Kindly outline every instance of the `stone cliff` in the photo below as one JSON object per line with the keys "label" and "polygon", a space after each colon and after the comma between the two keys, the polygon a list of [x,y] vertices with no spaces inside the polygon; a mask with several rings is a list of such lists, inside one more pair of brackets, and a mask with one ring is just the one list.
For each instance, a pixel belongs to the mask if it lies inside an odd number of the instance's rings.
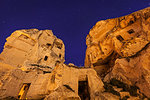
{"label": "stone cliff", "polygon": [[28,68],[25,69],[29,69],[28,67],[35,66],[37,65],[42,66],[48,65],[53,69],[57,61],[58,62],[64,62],[64,55],[65,49],[63,41],[59,39],[54,35],[53,34],[51,30],[40,30],[40,31],[36,29],[30,29],[28,30],[19,30],[12,33],[11,36],[6,39],[7,41],[5,44],[3,52],[0,54],[0,58],[1,62],[3,62],[14,66],[19,68],[25,66]]}
{"label": "stone cliff", "polygon": [[0,55],[0,99],[5,100],[29,99],[54,100],[149,100],[150,96],[150,30],[150,8],[147,8],[122,17],[99,21],[90,31],[86,39],[87,48],[85,58],[85,67],[78,67],[71,63],[67,64],[64,63],[65,59],[65,47],[63,41],[59,39],[53,34],[51,30],[44,30],[32,29],[18,30],[14,32],[6,39],[7,41],[4,46],[4,50]]}
{"label": "stone cliff", "polygon": [[101,78],[104,82],[109,82],[113,79],[116,79],[129,85],[134,85],[138,87],[140,91],[140,92],[149,97],[150,97],[150,43],[150,8],[147,8],[133,13],[126,16],[121,17],[112,19],[104,20],[97,22],[96,24],[90,31],[86,38],[86,44],[87,46],[85,60],[85,66],[88,67],[95,69]]}
{"label": "stone cliff", "polygon": [[9,99],[29,99],[60,100],[81,100],[99,98],[99,96],[104,89],[103,87],[104,85],[100,78],[97,75],[96,70],[89,68],[80,68],[72,64],[64,64],[64,59],[65,47],[63,41],[59,39],[53,34],[51,30],[45,30],[29,29],[27,30],[18,30],[14,32],[6,39],[7,41],[4,46],[4,50],[0,55],[0,99],[8,100]]}

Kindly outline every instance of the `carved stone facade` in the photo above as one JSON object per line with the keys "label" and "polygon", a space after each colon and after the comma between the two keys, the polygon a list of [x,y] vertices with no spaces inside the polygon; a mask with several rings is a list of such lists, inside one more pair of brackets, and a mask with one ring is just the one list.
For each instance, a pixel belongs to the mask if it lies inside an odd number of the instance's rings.
{"label": "carved stone facade", "polygon": [[109,82],[114,78],[128,84],[129,85],[134,85],[136,86],[141,90],[139,91],[148,97],[150,97],[150,58],[149,51],[150,45],[149,47],[150,39],[150,8],[147,8],[133,13],[126,16],[121,17],[112,19],[104,20],[97,22],[95,26],[92,28],[87,36],[86,41],[87,47],[85,59],[85,67],[91,68],[95,69],[101,78],[104,82]]}
{"label": "carved stone facade", "polygon": [[9,99],[30,99],[57,100],[128,100],[147,100],[150,96],[150,40],[150,8],[146,8],[146,9],[138,11],[129,15],[118,18],[104,20],[97,22],[95,26],[92,28],[87,36],[86,41],[87,47],[85,59],[85,67],[78,67],[71,63],[67,65],[64,62],[65,51],[65,47],[63,41],[59,39],[53,34],[51,30],[42,30],[34,29],[22,30],[18,30],[14,32],[6,39],[7,41],[5,44],[3,52],[0,55],[0,99],[8,100]]}
{"label": "carved stone facade", "polygon": [[7,42],[5,44],[3,52],[0,55],[0,92],[0,99],[34,99],[57,100],[62,100],[67,99],[78,100],[100,98],[100,93],[105,90],[103,87],[104,85],[100,78],[97,75],[96,71],[90,68],[81,68],[77,67],[73,64],[68,65],[64,64],[64,59],[65,47],[62,41],[54,36],[51,30],[43,30],[32,29],[28,30],[18,30],[13,32],[11,36],[7,38]]}

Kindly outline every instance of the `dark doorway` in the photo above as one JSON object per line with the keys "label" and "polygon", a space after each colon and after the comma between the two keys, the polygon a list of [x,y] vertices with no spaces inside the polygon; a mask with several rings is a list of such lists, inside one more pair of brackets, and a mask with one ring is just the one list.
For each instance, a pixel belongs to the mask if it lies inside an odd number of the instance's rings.
{"label": "dark doorway", "polygon": [[90,100],[90,95],[88,85],[88,81],[79,81],[78,88],[78,95],[80,96],[81,100]]}

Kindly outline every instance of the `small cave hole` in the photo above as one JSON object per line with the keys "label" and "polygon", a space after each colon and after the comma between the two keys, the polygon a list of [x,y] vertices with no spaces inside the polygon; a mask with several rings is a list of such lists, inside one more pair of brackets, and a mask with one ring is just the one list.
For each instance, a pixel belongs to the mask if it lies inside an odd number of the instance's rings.
{"label": "small cave hole", "polygon": [[52,45],[49,43],[46,44],[48,47]]}
{"label": "small cave hole", "polygon": [[130,25],[134,23],[134,21],[132,20],[127,24]]}
{"label": "small cave hole", "polygon": [[59,58],[61,58],[61,54],[59,54]]}
{"label": "small cave hole", "polygon": [[117,39],[122,42],[124,40],[122,36],[120,35],[119,35],[115,37],[117,38]]}
{"label": "small cave hole", "polygon": [[56,47],[60,49],[63,47],[59,45],[59,46]]}
{"label": "small cave hole", "polygon": [[44,59],[46,62],[48,58],[48,56],[45,56]]}
{"label": "small cave hole", "polygon": [[132,29],[128,30],[130,31],[126,31],[130,34],[134,33],[136,32]]}

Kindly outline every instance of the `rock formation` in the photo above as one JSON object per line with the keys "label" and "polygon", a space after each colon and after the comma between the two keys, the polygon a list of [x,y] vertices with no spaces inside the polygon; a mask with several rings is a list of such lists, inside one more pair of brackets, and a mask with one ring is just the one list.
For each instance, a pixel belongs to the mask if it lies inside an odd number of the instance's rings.
{"label": "rock formation", "polygon": [[40,30],[36,29],[18,30],[14,32],[6,39],[7,41],[4,46],[4,50],[0,55],[0,99],[5,100],[27,99],[58,100],[148,100],[150,97],[150,44],[150,8],[146,8],[146,9],[138,11],[129,15],[118,18],[111,19],[100,21],[92,28],[87,36],[86,41],[87,47],[85,59],[85,67],[78,67],[71,63],[67,64],[64,63],[65,47],[63,41],[59,39],[53,34],[51,30]]}
{"label": "rock formation", "polygon": [[[55,36],[53,34],[51,30],[42,30],[40,31],[36,29],[31,29],[29,30],[20,30],[13,32],[11,36],[6,39],[7,41],[5,44],[3,52],[0,54],[0,58],[1,62],[3,62],[14,66],[19,68],[20,67],[24,68],[26,70],[32,69],[32,67],[38,66],[38,68],[42,69],[42,66],[47,66],[47,68],[55,69],[54,68],[56,62],[64,62],[64,52],[65,50],[64,43],[59,39]],[[25,65],[26,67],[26,68],[24,67]]]}
{"label": "rock formation", "polygon": [[51,30],[45,30],[29,29],[27,30],[18,30],[14,32],[6,39],[7,41],[5,44],[3,52],[0,55],[0,99],[33,99],[56,100],[80,100],[100,98],[99,94],[100,95],[104,89],[103,87],[104,85],[100,78],[97,75],[96,70],[89,68],[80,68],[72,64],[64,64],[64,57],[65,47],[62,41],[55,36],[53,34]]}
{"label": "rock formation", "polygon": [[129,85],[132,85],[138,87],[140,92],[144,94],[146,96],[150,98],[150,47],[149,42],[150,44],[150,8],[147,8],[133,13],[126,16],[121,17],[112,19],[104,20],[97,22],[96,24],[90,31],[86,38],[87,49],[86,51],[85,62],[85,66],[88,67],[95,69],[101,78],[104,82],[109,82],[113,79],[116,79]]}

